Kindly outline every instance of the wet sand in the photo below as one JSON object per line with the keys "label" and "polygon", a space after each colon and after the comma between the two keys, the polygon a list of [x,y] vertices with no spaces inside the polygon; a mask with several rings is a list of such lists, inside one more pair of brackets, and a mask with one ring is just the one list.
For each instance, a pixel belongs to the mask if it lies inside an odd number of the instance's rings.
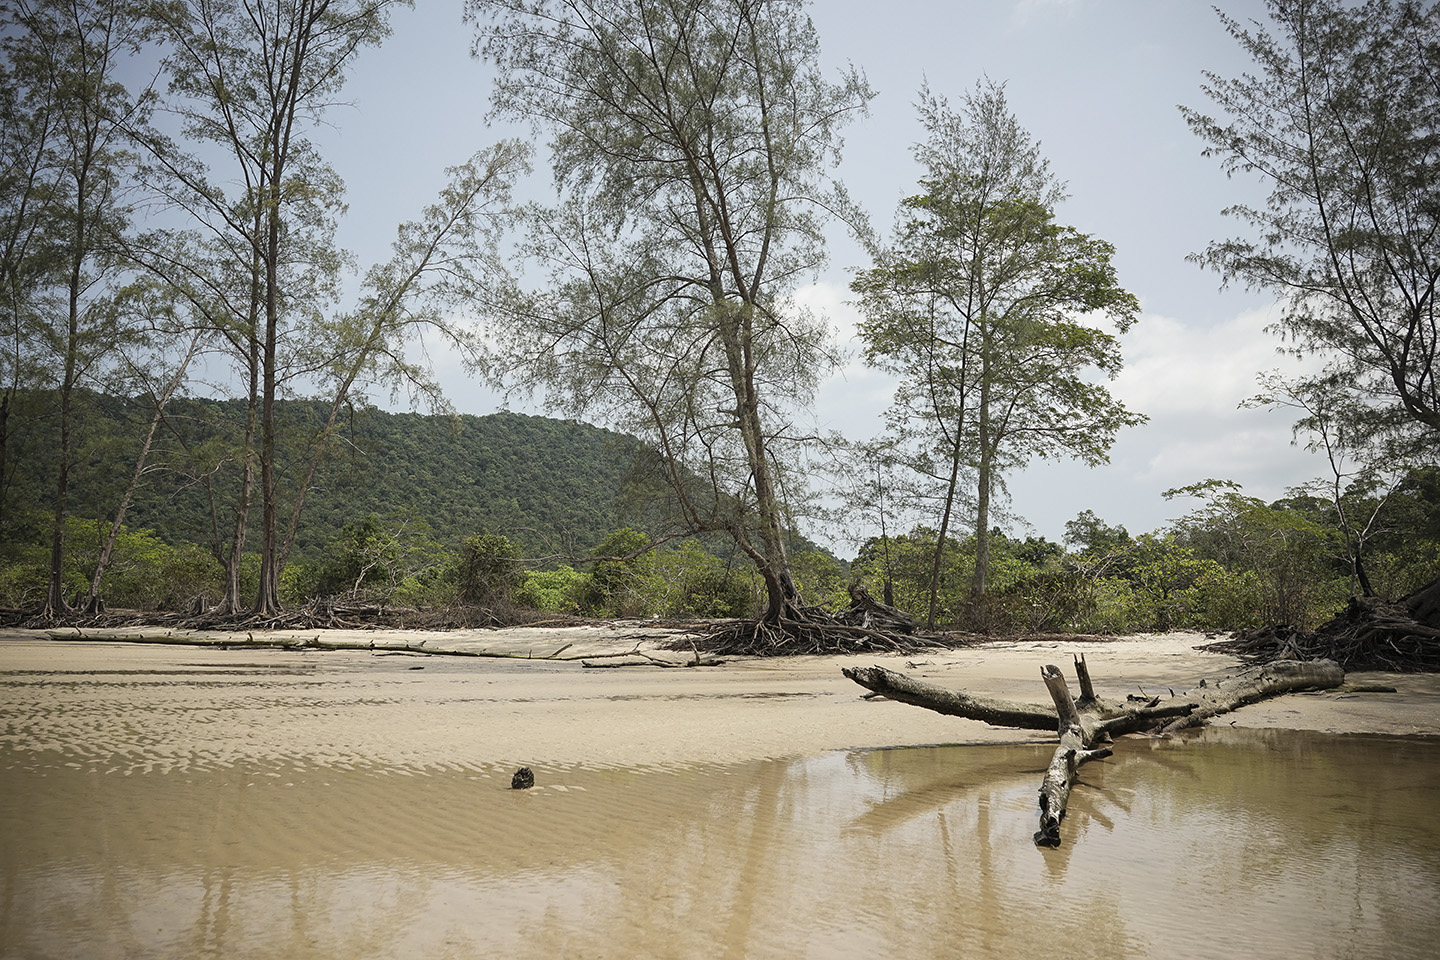
{"label": "wet sand", "polygon": [[[244,649],[58,641],[7,633],[0,641],[0,957],[939,957],[1424,957],[1440,935],[1440,837],[1433,813],[1440,782],[1440,677],[1362,674],[1351,679],[1395,685],[1397,694],[1305,693],[1242,709],[1195,738],[1123,741],[1113,759],[1087,766],[1056,851],[1034,848],[1035,792],[1054,738],[950,718],[891,701],[867,701],[839,668],[873,662],[977,693],[1043,701],[1040,667],[1084,652],[1102,696],[1178,689],[1236,668],[1233,658],[1194,650],[1199,634],[1007,644],[913,656],[732,661],[720,667],[595,669],[553,660],[457,658],[364,651]],[[569,643],[586,655],[659,645],[627,626],[574,632],[374,637],[537,656]],[[535,790],[509,790],[510,773],[523,763],[536,771]]]}
{"label": "wet sand", "polygon": [[[518,766],[652,767],[806,757],[841,749],[985,742],[1047,742],[1046,734],[994,728],[890,701],[861,699],[865,691],[840,675],[842,666],[878,663],[953,689],[1045,703],[1040,667],[1054,662],[1072,676],[1072,656],[1084,653],[1102,697],[1178,690],[1239,668],[1234,657],[1195,650],[1203,635],[1179,633],[1093,642],[1063,640],[997,644],[904,657],[815,657],[734,660],[715,668],[588,668],[580,661],[464,658],[371,651],[245,649],[56,641],[0,632],[0,682],[4,683],[5,742],[14,750],[75,752],[108,769],[165,769],[248,760],[301,760],[312,763],[373,763],[409,769],[447,768],[489,771]],[[1224,720],[1237,726],[1356,733],[1440,735],[1440,677],[1358,673],[1351,679],[1395,685],[1397,694],[1314,693],[1291,696],[1242,709]],[[571,655],[626,651],[637,645],[634,627],[555,631],[472,631],[444,634],[324,633],[328,642],[425,640],[432,646],[540,656],[569,645]],[[662,657],[658,644],[653,635],[640,646]]]}

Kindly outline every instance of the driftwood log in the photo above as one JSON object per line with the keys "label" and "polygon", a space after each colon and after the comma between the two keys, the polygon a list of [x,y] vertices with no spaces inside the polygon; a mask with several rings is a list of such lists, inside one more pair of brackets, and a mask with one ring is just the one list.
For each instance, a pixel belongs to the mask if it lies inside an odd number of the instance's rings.
{"label": "driftwood log", "polygon": [[842,669],[845,676],[869,690],[890,699],[995,726],[1059,732],[1059,743],[1045,774],[1039,793],[1040,824],[1033,841],[1040,846],[1058,846],[1068,798],[1082,764],[1112,755],[1112,738],[1129,733],[1175,730],[1204,723],[1209,718],[1285,693],[1339,687],[1344,681],[1344,671],[1332,661],[1276,661],[1212,681],[1202,680],[1199,686],[1179,694],[1119,702],[1096,697],[1084,656],[1074,658],[1080,697],[1074,700],[1060,668],[1047,664],[1040,673],[1053,702],[1048,706],[973,696],[921,681],[879,666]]}

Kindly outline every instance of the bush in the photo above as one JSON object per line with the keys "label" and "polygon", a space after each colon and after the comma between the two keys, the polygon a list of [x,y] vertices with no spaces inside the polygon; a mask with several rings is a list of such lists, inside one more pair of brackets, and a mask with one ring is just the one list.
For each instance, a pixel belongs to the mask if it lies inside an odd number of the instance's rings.
{"label": "bush", "polygon": [[758,578],[750,566],[738,571],[693,540],[685,540],[675,547],[656,550],[645,583],[649,611],[656,615],[674,617],[724,618],[746,616],[755,609],[756,583]]}
{"label": "bush", "polygon": [[486,534],[471,536],[464,541],[460,553],[456,578],[456,598],[464,603],[475,604],[495,610],[507,609],[514,601],[514,592],[521,582],[518,550],[510,539],[502,535]]}
{"label": "bush", "polygon": [[[151,530],[121,527],[102,582],[99,596],[109,607],[145,609],[182,609],[194,595],[216,595],[220,587],[220,569],[207,553],[191,543],[172,546],[158,539]],[[37,516],[22,526],[26,541],[12,541],[0,557],[0,605],[23,608],[42,605],[48,590],[50,554],[48,526]],[[90,585],[110,530],[110,521],[71,517],[66,521],[66,550],[62,573],[62,593],[68,603],[88,597]]]}
{"label": "bush", "polygon": [[521,575],[520,582],[513,594],[514,602],[520,606],[538,611],[570,615],[579,612],[581,598],[591,589],[590,576],[575,570],[566,564],[550,570],[525,572]]}
{"label": "bush", "polygon": [[591,552],[597,559],[591,564],[589,587],[581,597],[582,606],[587,612],[602,616],[638,617],[648,614],[647,581],[653,569],[653,558],[649,551],[649,536],[632,528],[622,528],[613,532]]}
{"label": "bush", "polygon": [[447,554],[445,548],[433,539],[429,525],[404,514],[382,517],[372,514],[359,521],[346,525],[327,547],[324,555],[316,564],[288,564],[281,582],[282,597],[289,603],[314,597],[342,596],[415,606],[432,596]]}

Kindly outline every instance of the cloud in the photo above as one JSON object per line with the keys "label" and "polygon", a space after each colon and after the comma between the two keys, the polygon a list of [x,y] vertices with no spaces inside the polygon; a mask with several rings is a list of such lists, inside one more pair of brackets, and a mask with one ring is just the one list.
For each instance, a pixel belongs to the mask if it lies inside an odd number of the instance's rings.
{"label": "cloud", "polygon": [[1127,365],[1111,389],[1130,409],[1150,415],[1151,423],[1127,436],[1127,459],[1136,479],[1176,480],[1176,486],[1209,476],[1228,476],[1244,482],[1247,477],[1272,487],[1281,474],[1288,483],[1297,482],[1290,417],[1283,412],[1239,407],[1242,402],[1258,393],[1257,374],[1277,369],[1289,376],[1316,371],[1319,357],[1297,358],[1276,354],[1277,339],[1264,328],[1273,320],[1273,308],[1247,311],[1219,324],[1202,326],[1159,315],[1146,316],[1121,340]]}
{"label": "cloud", "polygon": [[1219,324],[1203,326],[1160,315],[1145,315],[1121,340],[1126,366],[1112,387],[1116,395],[1133,408],[1153,416],[1180,413],[1219,415],[1233,413],[1239,403],[1257,392],[1256,374],[1278,368],[1292,374],[1315,369],[1315,362],[1303,363],[1276,353],[1277,339],[1264,328],[1275,319],[1273,308],[1247,311]]}

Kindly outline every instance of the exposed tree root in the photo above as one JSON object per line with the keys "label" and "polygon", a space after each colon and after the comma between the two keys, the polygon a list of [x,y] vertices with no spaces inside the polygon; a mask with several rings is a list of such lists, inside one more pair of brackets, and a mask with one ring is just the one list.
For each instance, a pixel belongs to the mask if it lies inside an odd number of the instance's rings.
{"label": "exposed tree root", "polygon": [[1331,659],[1348,670],[1379,670],[1395,672],[1440,672],[1440,579],[1396,603],[1369,597],[1352,597],[1345,610],[1312,633],[1285,624],[1236,632],[1232,639],[1210,644],[1202,649],[1232,654],[1253,663],[1277,659]]}
{"label": "exposed tree root", "polygon": [[[875,600],[862,586],[852,584],[850,591],[852,604],[844,610],[836,612],[825,606],[792,605],[777,621],[746,619],[719,621],[705,628],[696,642],[701,649],[714,654],[732,656],[776,656],[866,653],[912,653],[928,649],[970,646],[977,639],[916,634],[914,618],[903,611]],[[684,649],[691,641],[683,639],[670,646],[674,649]]]}

